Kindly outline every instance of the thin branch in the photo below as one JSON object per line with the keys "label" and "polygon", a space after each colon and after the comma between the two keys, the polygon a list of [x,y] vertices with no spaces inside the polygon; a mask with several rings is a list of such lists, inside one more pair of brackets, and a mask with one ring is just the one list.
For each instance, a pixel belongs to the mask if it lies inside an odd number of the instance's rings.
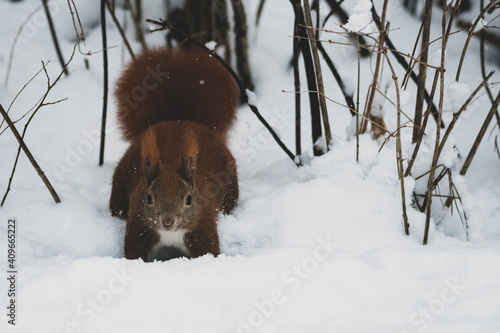
{"label": "thin branch", "polygon": [[304,16],[301,3],[301,0],[290,0],[293,7],[295,19],[298,21],[299,29],[298,28],[299,35],[294,37],[300,41],[299,45],[303,56],[303,61],[306,74],[306,79],[309,92],[308,97],[309,97],[309,101],[311,120],[311,133],[313,148],[313,156],[321,156],[324,152],[315,145],[315,144],[322,135],[321,118],[319,100],[319,95],[313,92],[318,91],[314,69],[314,63],[312,57],[310,41],[307,33],[305,29],[305,25]]}
{"label": "thin branch", "polygon": [[492,71],[475,90],[463,105],[457,112],[453,114],[453,118],[448,127],[443,138],[440,143],[438,155],[441,153],[447,140],[457,121],[460,116],[466,109],[473,99],[482,88],[486,86],[488,81],[492,76],[494,73],[494,71]]}
{"label": "thin branch", "polygon": [[427,66],[422,64],[428,61],[429,42],[430,36],[430,31],[432,11],[432,0],[426,0],[425,4],[424,15],[423,27],[422,32],[422,39],[420,60],[423,61],[420,63],[419,70],[417,88],[417,94],[415,108],[414,126],[413,133],[412,142],[415,143],[419,139],[419,135],[421,135],[420,127],[422,120],[422,114],[424,101],[425,87],[427,75]]}
{"label": "thin branch", "polygon": [[5,80],[4,83],[6,87],[8,84],[10,74],[14,57],[15,49],[20,36],[23,30],[26,25],[32,18],[42,7],[43,6],[39,6],[33,11],[29,14],[23,22],[18,29],[14,38],[13,43],[11,46],[7,68]]}
{"label": "thin branch", "polygon": [[351,115],[355,116],[355,107],[354,103],[353,96],[346,91],[346,88],[342,78],[338,72],[336,67],[324,48],[322,43],[318,42],[317,45],[318,49],[321,53],[330,70],[335,78],[340,88],[342,93],[351,113]]}
{"label": "thin branch", "polygon": [[259,5],[257,10],[256,19],[255,25],[258,26],[259,24],[263,9],[265,2],[265,0],[260,0]]}
{"label": "thin branch", "polygon": [[[4,108],[0,104],[0,112],[10,128],[17,140],[25,154],[28,158],[31,163],[46,186],[53,198],[56,203],[60,203],[61,202],[59,197],[48,179],[45,175],[43,171],[40,167],[23,140]],[[1,207],[5,201],[8,191],[2,200]]]}
{"label": "thin branch", "polygon": [[[377,54],[374,74],[372,83],[369,88],[370,90],[370,94],[367,102],[367,106],[365,116],[367,119],[371,119],[371,110],[372,110],[375,93],[375,88],[378,84],[378,79],[380,74],[380,70],[382,58],[382,52],[378,52]],[[380,51],[384,46],[386,33],[385,32],[385,16],[388,4],[388,0],[384,0],[382,16],[381,22],[379,28],[379,32],[378,47]],[[367,121],[362,121],[360,133],[365,133],[367,129]],[[372,1],[372,8],[374,5]]]}
{"label": "thin branch", "polygon": [[[485,46],[486,32],[483,28],[480,32],[480,55],[481,69],[481,73],[484,80],[486,77],[485,53]],[[494,102],[494,98],[490,88],[487,84],[485,88],[490,101],[492,105]],[[498,127],[499,131],[500,129],[500,116],[498,110],[495,113],[496,118]],[[484,8],[484,0],[481,0],[481,9]],[[483,14],[483,18],[484,20],[484,16]]]}
{"label": "thin branch", "polygon": [[[7,113],[9,113],[12,106],[15,102],[17,99],[28,85],[44,70],[42,69],[41,69],[26,83],[16,95],[10,104],[7,110]],[[5,121],[6,120],[2,120],[2,122],[0,122],[0,129],[1,129]],[[0,135],[4,134],[3,133],[7,128],[0,132]],[[15,120],[14,123],[15,123],[20,120],[19,118],[16,122]],[[24,116],[20,118],[22,119]]]}
{"label": "thin branch", "polygon": [[101,0],[101,30],[102,34],[103,56],[103,104],[101,126],[100,152],[99,155],[99,165],[102,166],[104,162],[104,153],[105,144],[106,124],[107,113],[108,95],[108,62],[107,45],[106,22],[105,16],[106,11],[105,8],[106,0]]}
{"label": "thin branch", "polygon": [[303,0],[304,6],[305,22],[308,26],[307,31],[310,41],[311,49],[313,57],[317,83],[318,91],[320,92],[319,99],[320,104],[324,130],[325,131],[326,151],[328,152],[330,148],[332,136],[330,126],[327,108],[326,104],[326,100],[324,96],[324,89],[323,78],[319,56],[317,46],[317,44],[314,40],[314,31],[308,27],[313,27],[312,23],[310,6],[309,5],[309,0]]}
{"label": "thin branch", "polygon": [[[393,54],[396,58],[398,62],[402,66],[406,69],[408,69],[409,65],[401,53],[397,51],[396,47],[394,45],[388,35],[385,39],[388,48]],[[437,123],[438,117],[438,112],[426,89],[424,96],[427,103],[431,105],[431,111],[434,118]],[[372,15],[375,23],[380,31],[382,30],[381,26],[381,21],[377,13],[373,4],[373,0],[372,1]],[[418,81],[418,77],[412,70],[410,76],[415,83],[419,82]],[[445,125],[441,120],[441,128],[445,128]],[[413,60],[418,61],[418,58]],[[430,68],[433,66],[429,66]]]}
{"label": "thin branch", "polygon": [[212,56],[224,66],[234,79],[239,87],[242,94],[241,94],[243,99],[242,102],[247,103],[250,108],[264,126],[269,132],[273,138],[282,149],[293,162],[298,166],[300,166],[299,162],[295,161],[295,157],[292,153],[281,140],[275,131],[263,117],[260,113],[257,107],[248,100],[248,96],[246,93],[246,88],[239,77],[229,65],[214,51],[210,50],[204,45],[198,42],[182,31],[172,26],[165,20],[160,19],[160,21],[150,20],[152,19],[146,19],[146,22],[161,26],[161,28],[155,30],[158,31],[165,30],[169,29],[174,31],[190,41]]}
{"label": "thin branch", "polygon": [[131,47],[124,31],[116,16],[115,10],[111,7],[109,0],[106,0],[105,3],[109,13],[110,13],[114,23],[117,28],[132,59],[135,59],[135,55]]}
{"label": "thin branch", "polygon": [[466,52],[467,52],[468,46],[472,37],[474,34],[475,29],[481,20],[485,13],[492,9],[500,4],[500,1],[498,1],[490,0],[490,2],[487,6],[483,8],[481,12],[476,19],[470,28],[469,31],[468,37],[465,43],[461,56],[456,76],[455,80],[458,82],[460,78],[461,71]]}
{"label": "thin branch", "polygon": [[461,170],[460,171],[460,175],[465,176],[467,172],[481,142],[491,121],[494,115],[497,110],[500,103],[500,92],[499,92],[480,130],[470,151],[467,157]]}
{"label": "thin branch", "polygon": [[[405,188],[404,184],[403,165],[401,138],[400,130],[398,130],[396,134],[396,153],[397,163],[398,177],[400,182],[400,186],[402,206],[402,215],[405,233],[407,235],[409,235],[409,225],[406,207]],[[398,80],[396,73],[392,65],[386,52],[383,53],[385,57],[392,74],[393,79],[395,83],[395,87],[397,99],[397,128],[400,129],[401,127],[401,113],[400,94]]]}
{"label": "thin branch", "polygon": [[[301,94],[299,94],[301,85],[300,82],[299,61],[300,53],[300,40],[294,37],[293,42],[293,58],[292,60],[293,66],[295,94],[295,134],[296,156],[300,159],[302,154],[301,145]],[[298,36],[300,28],[300,21],[298,16],[294,14],[294,36]],[[260,2],[263,4],[264,0]]]}
{"label": "thin branch", "polygon": [[440,127],[443,109],[444,93],[444,83],[445,61],[445,57],[447,44],[446,25],[446,4],[444,1],[442,11],[442,37],[441,59],[440,82],[440,91],[438,115],[434,152],[429,176],[427,192],[426,215],[423,244],[426,245],[428,241],[429,230],[430,226],[431,211],[433,186],[434,182],[434,177],[439,155],[439,144],[441,127]]}
{"label": "thin branch", "polygon": [[[32,120],[38,111],[44,106],[53,104],[58,103],[64,100],[60,100],[55,102],[45,103],[45,101],[50,92],[64,74],[64,71],[61,71],[59,75],[52,84],[50,78],[46,69],[46,65],[42,60],[42,68],[35,76],[41,71],[44,71],[47,79],[47,89],[45,93],[37,104],[37,105],[32,108],[34,110],[24,127],[23,132],[21,137],[21,141],[23,141],[28,128]],[[9,179],[8,186],[1,203],[0,204],[2,207],[10,191],[12,182],[16,169],[22,147],[22,145],[20,145],[17,152],[14,165]],[[71,57],[66,64],[66,66],[72,61],[76,48],[75,44]],[[15,128],[13,129],[14,124],[11,122],[12,126],[8,125],[14,132]],[[27,84],[33,80],[33,77],[23,88],[23,90]],[[43,179],[46,175],[40,175]],[[58,199],[57,194],[55,200]],[[51,186],[49,182],[50,188]]]}
{"label": "thin branch", "polygon": [[42,0],[42,3],[44,8],[48,23],[52,38],[56,51],[60,64],[63,70],[65,75],[68,75],[69,73],[64,61],[57,37],[56,31],[54,26],[50,12],[50,9],[49,9],[47,0]]}

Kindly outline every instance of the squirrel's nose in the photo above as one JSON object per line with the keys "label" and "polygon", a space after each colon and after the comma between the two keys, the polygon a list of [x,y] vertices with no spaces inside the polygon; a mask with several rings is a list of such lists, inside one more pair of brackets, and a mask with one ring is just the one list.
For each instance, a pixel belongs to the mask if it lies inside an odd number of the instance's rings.
{"label": "squirrel's nose", "polygon": [[174,223],[174,219],[170,218],[171,217],[167,217],[163,219],[162,218],[162,223],[164,227],[168,229],[168,228],[172,227]]}

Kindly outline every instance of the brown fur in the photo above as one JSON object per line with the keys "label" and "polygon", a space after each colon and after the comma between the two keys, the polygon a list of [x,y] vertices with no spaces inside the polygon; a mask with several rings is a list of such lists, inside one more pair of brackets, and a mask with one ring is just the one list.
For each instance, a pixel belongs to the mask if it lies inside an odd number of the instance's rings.
{"label": "brown fur", "polygon": [[[209,253],[216,255],[220,253],[217,222],[219,212],[228,213],[235,208],[238,197],[238,184],[235,160],[226,146],[225,137],[235,118],[239,92],[233,79],[219,63],[205,54],[190,51],[154,50],[142,55],[126,69],[119,81],[116,93],[118,100],[118,117],[126,138],[133,142],[115,169],[110,204],[111,214],[127,220],[124,251],[126,258],[133,259],[141,258],[146,261],[156,259],[161,236],[167,237],[167,244],[171,234],[180,231],[183,246],[174,246],[175,257],[180,253],[189,257],[196,257]],[[132,106],[130,98],[141,85],[146,93],[141,100],[134,100]],[[148,70],[148,66],[155,71],[158,65],[162,72],[169,72],[168,77],[159,77]],[[151,89],[155,78],[159,78],[157,88]]]}
{"label": "brown fur", "polygon": [[[188,257],[195,257],[209,253],[216,255],[220,253],[216,221],[220,210],[227,214],[235,208],[238,197],[238,185],[235,161],[222,139],[204,126],[191,122],[163,122],[148,129],[139,139],[135,140],[118,165],[113,176],[113,185],[110,203],[112,215],[127,219],[125,242],[125,256],[130,259],[141,258],[146,260],[153,247],[159,240],[158,231],[161,226],[157,217],[162,214],[169,214],[174,211],[183,219],[179,226],[188,230],[185,236],[185,243],[189,251]],[[146,158],[141,153],[151,137],[157,137],[157,141],[153,143],[159,150],[158,171],[150,178]],[[185,189],[193,196],[192,211],[189,216],[178,208],[184,203]],[[194,156],[186,156],[185,142],[191,142],[200,148]],[[157,196],[153,214],[148,213],[147,196],[152,192]],[[188,160],[195,157],[191,180]]]}
{"label": "brown fur", "polygon": [[118,117],[125,139],[131,141],[151,125],[164,121],[188,120],[197,122],[215,130],[224,138],[235,119],[236,110],[239,102],[239,89],[235,81],[224,67],[212,56],[200,50],[158,49],[148,51],[137,57],[126,69],[118,81],[115,93],[118,107]]}

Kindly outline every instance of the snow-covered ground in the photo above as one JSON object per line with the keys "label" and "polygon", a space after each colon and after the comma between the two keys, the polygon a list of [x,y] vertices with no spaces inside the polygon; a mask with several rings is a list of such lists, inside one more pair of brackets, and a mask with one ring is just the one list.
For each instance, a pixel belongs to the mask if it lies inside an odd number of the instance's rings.
{"label": "snow-covered ground", "polygon": [[[77,51],[70,65],[70,75],[61,79],[46,101],[68,100],[42,108],[27,129],[26,143],[63,201],[56,205],[23,153],[20,159],[9,196],[0,212],[0,278],[1,332],[330,332],[500,332],[500,163],[494,151],[494,140],[499,131],[491,126],[466,177],[457,174],[491,104],[482,90],[458,123],[452,139],[462,157],[458,158],[449,145],[441,161],[452,168],[468,219],[469,241],[456,211],[452,215],[435,204],[428,246],[421,246],[425,216],[410,206],[412,188],[421,186],[411,176],[405,179],[411,236],[403,235],[400,190],[396,169],[395,140],[390,140],[379,153],[380,144],[366,135],[360,137],[360,162],[355,161],[356,141],[347,134],[352,121],[347,109],[328,103],[334,141],[330,154],[312,160],[308,118],[304,115],[303,143],[307,164],[298,169],[278,147],[248,108],[242,106],[229,145],[238,162],[241,197],[238,208],[232,215],[219,218],[222,256],[148,263],[123,259],[124,222],[111,217],[108,208],[112,171],[127,147],[116,128],[114,103],[109,104],[108,132],[104,167],[97,167],[102,94],[102,53],[86,56]],[[255,101],[289,148],[294,146],[294,105],[293,88],[293,75],[288,67],[292,48],[293,14],[288,0],[267,1],[259,28],[250,23],[251,62],[257,87]],[[5,109],[45,61],[50,78],[55,79],[60,70],[42,9],[29,20],[18,41],[8,85],[4,85],[11,44],[22,21],[40,5],[40,1],[26,0],[16,3],[0,0],[0,102]],[[451,36],[448,50],[444,117],[446,122],[480,82],[478,41],[472,40],[459,85],[453,81],[466,34]],[[387,17],[391,22],[391,37],[401,51],[411,53],[420,23],[403,11],[398,0],[391,0]],[[8,325],[7,219],[16,219],[17,250],[16,326]],[[85,28],[87,44],[81,46],[83,52],[101,50],[98,0],[75,1]],[[57,0],[50,3],[66,60],[71,55],[75,38],[66,0]],[[28,85],[9,111],[12,119],[18,119],[37,102],[46,90],[47,80],[43,71]],[[356,49],[346,45],[324,44],[342,74],[354,87],[357,74]],[[0,195],[5,191],[18,146],[9,130],[0,136]],[[111,88],[128,57],[112,21],[108,18],[109,49]],[[415,166],[414,176],[429,167],[434,143],[434,122],[430,120],[428,137]],[[411,116],[417,89],[411,82],[402,94],[403,110]],[[374,62],[362,61],[361,102],[365,100]],[[396,128],[396,110],[388,101],[378,98],[390,131]],[[335,101],[343,101],[336,84],[324,65],[326,94]],[[389,69],[385,67],[381,85],[392,101],[396,98]],[[411,126],[402,131],[404,157],[411,155]],[[146,16],[157,19],[162,1],[149,0]],[[150,45],[162,45],[164,38],[162,32],[146,36]],[[253,23],[258,1],[247,0],[249,21]],[[435,10],[432,39],[440,35],[440,14]],[[498,53],[489,54],[487,68],[497,69]],[[440,50],[440,42],[432,44],[430,59]],[[322,39],[342,40],[338,35],[323,33]],[[346,0],[345,6],[351,10],[357,1]],[[401,81],[404,71],[393,61]],[[302,110],[307,110],[308,102],[304,94]],[[26,117],[16,125],[21,131]],[[381,1],[374,1],[380,12]],[[500,81],[495,73],[491,82]],[[333,23],[327,27],[339,31]]]}

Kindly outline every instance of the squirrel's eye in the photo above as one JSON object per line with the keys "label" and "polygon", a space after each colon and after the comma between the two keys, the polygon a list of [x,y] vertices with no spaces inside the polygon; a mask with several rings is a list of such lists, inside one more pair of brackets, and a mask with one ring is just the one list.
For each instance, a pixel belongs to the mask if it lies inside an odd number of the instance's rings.
{"label": "squirrel's eye", "polygon": [[153,203],[152,197],[149,193],[148,195],[147,198],[147,203],[148,205],[152,205]]}
{"label": "squirrel's eye", "polygon": [[186,198],[186,203],[185,201],[186,206],[190,206],[192,203],[192,196],[190,195],[189,194]]}

